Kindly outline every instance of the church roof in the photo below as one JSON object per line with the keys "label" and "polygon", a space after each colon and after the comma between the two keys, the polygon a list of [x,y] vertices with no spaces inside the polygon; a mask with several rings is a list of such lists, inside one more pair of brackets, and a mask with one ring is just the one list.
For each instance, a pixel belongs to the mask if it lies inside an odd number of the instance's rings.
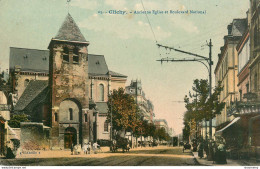
{"label": "church roof", "polygon": [[16,67],[14,66],[19,66],[21,69],[21,71],[36,72],[41,72],[48,73],[49,71],[49,52],[48,50],[44,50],[32,49],[22,48],[10,47],[9,67],[10,70],[12,70]]}
{"label": "church roof", "polygon": [[94,76],[97,75],[108,76],[108,67],[106,63],[105,59],[103,55],[97,55],[89,54],[88,57],[88,63],[89,67],[88,70],[89,74]]}
{"label": "church roof", "polygon": [[54,39],[54,40],[71,41],[83,42],[87,42],[85,38],[81,32],[79,28],[69,13],[68,14],[63,23]]}
{"label": "church roof", "polygon": [[[21,70],[21,71],[36,72],[40,72],[49,73],[49,50],[43,50],[33,49],[21,48],[11,47],[10,50],[9,66],[10,70],[14,69],[16,65],[20,66]],[[108,77],[109,73],[114,77],[125,78],[128,76],[112,71],[111,72],[108,68],[104,55],[88,54],[88,71],[89,75],[93,76],[97,76]]]}
{"label": "church roof", "polygon": [[109,73],[112,75],[110,76],[117,77],[126,77],[128,76],[115,72],[110,70]]}
{"label": "church roof", "polygon": [[[36,99],[44,90],[48,88],[48,80],[31,80],[24,91],[22,95],[18,101],[14,108],[15,111],[21,111],[25,109],[28,105]],[[47,93],[43,94],[46,95]]]}

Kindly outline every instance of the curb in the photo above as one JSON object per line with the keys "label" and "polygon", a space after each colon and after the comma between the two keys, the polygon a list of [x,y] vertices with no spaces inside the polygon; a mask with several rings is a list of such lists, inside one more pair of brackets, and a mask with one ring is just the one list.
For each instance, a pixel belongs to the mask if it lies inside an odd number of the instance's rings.
{"label": "curb", "polygon": [[192,160],[194,160],[196,165],[208,166],[212,166],[210,165],[200,163],[196,157],[195,158],[193,151],[192,154],[194,157],[194,159]]}

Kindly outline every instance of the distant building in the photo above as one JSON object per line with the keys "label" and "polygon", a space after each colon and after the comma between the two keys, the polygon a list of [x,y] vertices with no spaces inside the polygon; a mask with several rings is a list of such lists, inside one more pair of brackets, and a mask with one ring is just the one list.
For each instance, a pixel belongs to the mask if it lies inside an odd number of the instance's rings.
{"label": "distant building", "polygon": [[166,132],[167,133],[168,133],[168,129],[169,130],[167,121],[164,119],[156,119],[155,118],[154,123],[157,129],[162,128],[164,128]]}
{"label": "distant building", "polygon": [[142,115],[143,119],[144,120],[149,121],[147,122],[151,123],[153,122],[154,112],[154,107],[151,101],[149,100],[145,97],[145,93],[142,88],[141,80],[132,80],[129,86],[126,87],[126,93],[131,94],[135,99],[138,105],[140,110],[140,114]]}

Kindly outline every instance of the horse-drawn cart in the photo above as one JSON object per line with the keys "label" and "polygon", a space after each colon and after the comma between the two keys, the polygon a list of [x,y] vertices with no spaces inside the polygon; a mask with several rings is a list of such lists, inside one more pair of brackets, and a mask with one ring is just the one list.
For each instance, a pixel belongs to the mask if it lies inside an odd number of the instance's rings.
{"label": "horse-drawn cart", "polygon": [[128,140],[126,138],[120,137],[116,140],[113,140],[110,147],[110,151],[115,152],[119,149],[122,149],[123,152],[128,151],[130,150],[130,146]]}

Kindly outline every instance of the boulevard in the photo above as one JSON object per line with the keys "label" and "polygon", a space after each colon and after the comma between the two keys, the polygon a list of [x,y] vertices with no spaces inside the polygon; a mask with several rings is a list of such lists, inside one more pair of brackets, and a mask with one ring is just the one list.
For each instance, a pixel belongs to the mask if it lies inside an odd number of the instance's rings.
{"label": "boulevard", "polygon": [[[97,154],[93,154],[87,155],[83,154],[77,155],[71,155],[69,151],[46,151],[38,155],[29,155],[22,157],[18,157],[15,159],[1,159],[0,162],[1,165],[14,166],[190,166],[199,165],[195,160],[190,150],[186,150],[183,154],[182,147],[174,147],[160,146],[158,147],[146,147],[142,148],[132,149],[128,152],[123,153],[120,149],[117,153],[105,152],[100,152]],[[46,153],[48,155],[46,158]]]}

